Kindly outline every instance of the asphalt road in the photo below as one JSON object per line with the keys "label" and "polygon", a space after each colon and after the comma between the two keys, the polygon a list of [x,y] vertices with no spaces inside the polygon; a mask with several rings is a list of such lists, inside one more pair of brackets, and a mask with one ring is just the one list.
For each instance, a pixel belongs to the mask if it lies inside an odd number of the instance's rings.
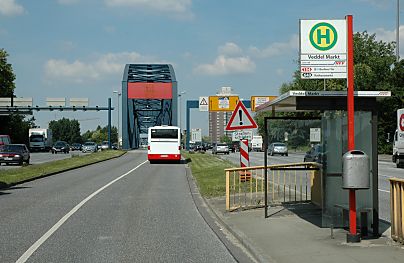
{"label": "asphalt road", "polygon": [[[379,217],[384,220],[390,222],[390,187],[388,179],[393,177],[398,178],[404,179],[404,169],[400,168],[396,168],[396,165],[391,161],[391,157],[387,156],[379,156],[378,169],[379,179],[378,177],[379,203]],[[268,164],[276,164],[285,163],[302,162],[305,153],[293,153],[289,152],[289,156],[268,156]],[[250,152],[250,165],[255,166],[264,165],[263,152]],[[231,161],[237,164],[240,163],[239,156],[239,152],[235,153],[231,153],[228,155],[219,155],[220,157]]]}
{"label": "asphalt road", "polygon": [[137,151],[129,153],[119,158],[19,185],[10,189],[0,191],[0,207],[1,211],[0,222],[0,262],[37,262],[236,262],[228,250],[205,222],[194,204],[186,177],[184,164],[150,164],[146,161],[146,153]]}

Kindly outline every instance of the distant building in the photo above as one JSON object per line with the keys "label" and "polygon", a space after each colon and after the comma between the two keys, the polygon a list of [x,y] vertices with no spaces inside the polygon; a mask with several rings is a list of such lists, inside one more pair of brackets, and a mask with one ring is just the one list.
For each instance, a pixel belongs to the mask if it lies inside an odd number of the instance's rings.
{"label": "distant building", "polygon": [[[212,140],[212,142],[220,142],[220,138],[225,135],[231,138],[231,132],[226,132],[225,128],[232,114],[232,112],[209,112],[209,136]],[[233,94],[232,89],[231,87],[222,87],[220,91],[215,95],[220,96],[234,96],[238,94]]]}

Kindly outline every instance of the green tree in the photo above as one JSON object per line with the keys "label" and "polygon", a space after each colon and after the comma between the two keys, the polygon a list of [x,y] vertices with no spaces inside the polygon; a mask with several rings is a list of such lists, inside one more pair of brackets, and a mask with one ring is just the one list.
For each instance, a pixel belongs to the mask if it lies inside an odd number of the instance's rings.
{"label": "green tree", "polygon": [[[34,119],[33,117],[26,120],[24,115],[16,114],[9,114],[11,115],[0,116],[0,134],[9,134],[13,143],[23,143],[28,145],[28,132],[29,128],[35,127]],[[14,82],[16,78],[15,74],[13,72],[12,65],[7,61],[8,53],[4,49],[0,49],[0,97],[5,97],[14,98],[15,83]]]}
{"label": "green tree", "polygon": [[220,142],[229,144],[232,143],[232,139],[229,137],[225,135],[224,135],[220,137]]}
{"label": "green tree", "polygon": [[202,142],[207,143],[211,143],[212,141],[211,137],[209,136],[202,136]]}
{"label": "green tree", "polygon": [[[391,71],[391,74],[389,82],[392,93],[391,97],[383,100],[378,103],[378,112],[379,116],[378,123],[378,142],[379,152],[392,154],[392,141],[394,133],[397,127],[397,117],[396,110],[404,107],[404,61],[402,60],[395,64]],[[390,141],[387,141],[388,137],[388,133],[390,136]]]}
{"label": "green tree", "polygon": [[[97,143],[97,144],[101,144],[103,141],[107,141],[108,139],[108,126],[102,127],[98,125],[96,129],[97,130],[91,131],[89,130],[82,135],[82,139],[84,142],[87,141],[93,141]],[[116,143],[118,139],[118,131],[116,127],[112,125],[111,130],[111,143]]]}
{"label": "green tree", "polygon": [[80,125],[78,121],[79,120],[72,120],[65,118],[63,118],[59,120],[52,120],[49,124],[49,129],[51,129],[53,134],[53,138],[55,142],[56,141],[60,140],[68,142],[69,144],[77,142],[82,142],[82,138],[80,134]]}
{"label": "green tree", "polygon": [[82,136],[82,142],[91,141],[92,136],[94,132],[94,131],[87,130]]}
{"label": "green tree", "polygon": [[8,55],[8,54],[4,49],[0,49],[0,87],[1,85],[0,92],[0,97],[12,97],[14,96],[15,84],[14,82],[16,78],[15,74],[13,72],[12,65],[8,63],[7,59]]}

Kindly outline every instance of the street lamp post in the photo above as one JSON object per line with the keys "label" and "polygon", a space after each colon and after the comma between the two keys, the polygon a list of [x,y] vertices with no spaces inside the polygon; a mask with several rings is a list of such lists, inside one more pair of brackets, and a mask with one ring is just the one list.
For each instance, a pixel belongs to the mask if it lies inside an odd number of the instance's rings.
{"label": "street lamp post", "polygon": [[118,149],[120,145],[119,144],[120,128],[120,109],[119,102],[120,100],[121,92],[117,91],[114,91],[112,92],[117,94],[117,98],[118,102],[117,101],[118,109],[118,117],[117,132],[118,134],[117,143]]}
{"label": "street lamp post", "polygon": [[182,128],[181,123],[181,107],[182,107],[181,103],[181,99],[182,95],[186,93],[186,91],[182,91],[178,94],[179,100],[179,125],[180,129]]}
{"label": "street lamp post", "polygon": [[[181,135],[182,133],[181,118],[181,107],[182,109],[181,100],[182,95],[186,93],[186,91],[182,91],[178,94],[179,100],[179,111],[178,109],[179,115],[179,127],[181,131]],[[181,140],[181,145],[182,143],[182,138]]]}
{"label": "street lamp post", "polygon": [[396,20],[396,59],[398,63],[399,61],[399,47],[400,27],[400,15],[399,17],[400,9],[400,0],[397,0],[397,8],[396,13],[397,11]]}

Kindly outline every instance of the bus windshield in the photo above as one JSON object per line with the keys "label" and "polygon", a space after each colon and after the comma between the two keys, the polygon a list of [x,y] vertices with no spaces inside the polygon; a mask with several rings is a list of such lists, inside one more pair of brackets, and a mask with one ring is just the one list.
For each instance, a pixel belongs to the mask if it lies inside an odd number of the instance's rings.
{"label": "bus windshield", "polygon": [[154,139],[178,139],[178,130],[176,129],[151,129],[151,138]]}

